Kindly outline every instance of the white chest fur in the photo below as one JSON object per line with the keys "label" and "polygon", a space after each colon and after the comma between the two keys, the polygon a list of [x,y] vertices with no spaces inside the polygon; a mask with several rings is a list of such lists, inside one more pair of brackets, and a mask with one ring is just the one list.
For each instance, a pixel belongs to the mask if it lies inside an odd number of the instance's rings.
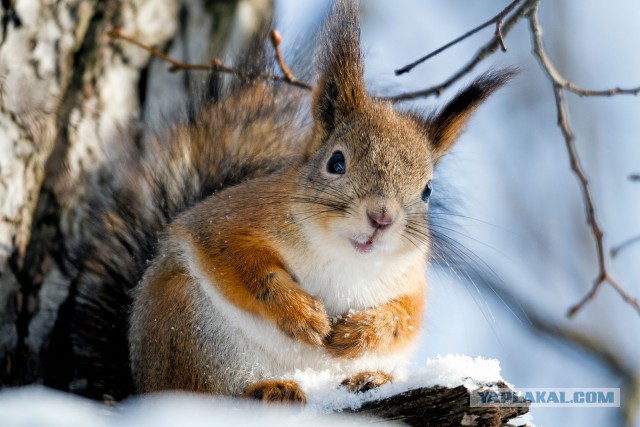
{"label": "white chest fur", "polygon": [[293,250],[285,250],[284,257],[287,261],[287,265],[307,292],[323,300],[325,307],[330,315],[340,315],[352,310],[360,310],[377,306],[396,297],[418,291],[423,281],[416,278],[416,274],[424,276],[425,256],[419,250],[396,254],[377,248],[370,253],[359,253],[346,241],[318,243],[307,251]]}
{"label": "white chest fur", "polygon": [[[272,322],[238,308],[221,294],[214,283],[210,282],[193,257],[191,247],[185,243],[183,260],[191,277],[196,280],[207,296],[211,304],[207,306],[207,310],[212,310],[226,332],[222,335],[208,325],[199,325],[203,328],[211,328],[211,334],[216,336],[216,346],[224,346],[227,354],[231,353],[235,354],[234,360],[226,363],[232,363],[239,381],[251,377],[258,379],[266,377],[285,377],[293,375],[295,371],[307,369],[322,370],[326,369],[346,375],[352,374],[360,371],[381,369],[390,372],[396,372],[402,367],[408,348],[395,354],[382,356],[369,355],[353,360],[340,360],[331,358],[322,347],[314,347],[289,337],[279,331]],[[372,304],[383,299],[385,294],[395,294],[398,290],[392,290],[386,280],[380,280],[378,266],[362,274],[362,267],[369,264],[363,261],[361,266],[351,265],[352,273],[347,273],[352,279],[349,286],[344,286],[337,297],[332,296],[345,278],[345,264],[328,264],[326,260],[315,259],[313,263],[320,262],[323,266],[325,274],[312,274],[312,269],[299,269],[313,287],[329,286],[329,289],[321,289],[317,296],[327,295],[326,303],[332,312],[337,313],[344,309],[355,309],[359,306]],[[222,329],[218,323],[216,330]],[[208,319],[213,316],[201,316]]]}

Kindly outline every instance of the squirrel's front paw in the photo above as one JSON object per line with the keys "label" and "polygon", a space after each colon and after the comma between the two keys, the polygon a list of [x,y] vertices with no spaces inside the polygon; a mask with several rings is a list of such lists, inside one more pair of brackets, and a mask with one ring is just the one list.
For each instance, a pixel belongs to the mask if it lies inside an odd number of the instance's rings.
{"label": "squirrel's front paw", "polygon": [[364,392],[378,387],[392,381],[393,377],[388,373],[380,371],[363,371],[351,377],[349,377],[342,381],[341,385],[346,387],[351,392]]}
{"label": "squirrel's front paw", "polygon": [[380,331],[376,331],[375,323],[364,313],[355,313],[339,319],[334,324],[330,333],[325,339],[324,343],[327,350],[333,357],[350,358],[356,358],[361,356],[370,349],[376,346],[379,340],[378,335]]}
{"label": "squirrel's front paw", "polygon": [[295,381],[273,380],[265,380],[253,384],[249,386],[243,395],[243,397],[252,398],[264,401],[265,402],[281,402],[306,403],[306,396]]}
{"label": "squirrel's front paw", "polygon": [[277,323],[279,329],[289,336],[317,346],[322,345],[324,339],[329,333],[331,329],[331,323],[324,307],[322,301],[303,292],[293,290],[286,293],[284,298],[282,316]]}
{"label": "squirrel's front paw", "polygon": [[388,302],[376,307],[353,313],[349,313],[338,319],[333,326],[331,332],[325,340],[325,347],[332,356],[344,358],[357,358],[370,351],[385,353],[407,344],[416,336],[417,330],[414,318],[420,313],[421,306],[415,302],[415,296],[406,296]]}
{"label": "squirrel's front paw", "polygon": [[390,350],[392,345],[399,339],[397,320],[382,307],[348,314],[340,318],[333,324],[331,332],[325,339],[325,347],[332,356],[343,358],[357,358],[370,351],[377,351],[384,352]]}

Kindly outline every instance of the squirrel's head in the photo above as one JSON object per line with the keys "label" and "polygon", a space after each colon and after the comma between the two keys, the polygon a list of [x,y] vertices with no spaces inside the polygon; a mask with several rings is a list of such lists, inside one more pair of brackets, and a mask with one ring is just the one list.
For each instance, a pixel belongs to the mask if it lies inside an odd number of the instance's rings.
{"label": "squirrel's head", "polygon": [[512,71],[493,72],[483,75],[460,92],[440,110],[426,117],[395,111],[391,103],[373,98],[367,94],[363,79],[363,69],[359,43],[358,7],[352,1],[338,1],[325,28],[323,40],[325,44],[319,63],[320,74],[312,99],[312,111],[314,118],[314,138],[307,154],[307,167],[302,168],[305,200],[312,200],[318,207],[305,211],[315,230],[332,244],[362,253],[402,253],[418,249],[425,253],[428,247],[427,208],[432,190],[431,181],[435,165],[444,154],[448,152],[464,128],[470,116],[483,101],[510,78]]}

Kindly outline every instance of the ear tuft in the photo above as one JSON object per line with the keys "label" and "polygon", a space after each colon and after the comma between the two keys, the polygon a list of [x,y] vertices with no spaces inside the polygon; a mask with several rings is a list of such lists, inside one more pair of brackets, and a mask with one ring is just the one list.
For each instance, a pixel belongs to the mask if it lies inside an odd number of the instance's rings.
{"label": "ear tuft", "polygon": [[429,136],[434,150],[439,154],[443,154],[450,149],[464,130],[469,119],[475,110],[493,93],[508,82],[517,73],[516,69],[509,68],[487,72],[482,75],[461,91],[439,111],[432,115],[428,120]]}
{"label": "ear tuft", "polygon": [[358,1],[352,0],[337,0],[334,4],[322,31],[320,41],[322,46],[318,60],[318,66],[320,74],[312,100],[312,107],[316,124],[325,135],[330,133],[343,121],[354,112],[362,107],[366,99],[366,91],[363,79],[363,68],[360,47],[360,34]]}

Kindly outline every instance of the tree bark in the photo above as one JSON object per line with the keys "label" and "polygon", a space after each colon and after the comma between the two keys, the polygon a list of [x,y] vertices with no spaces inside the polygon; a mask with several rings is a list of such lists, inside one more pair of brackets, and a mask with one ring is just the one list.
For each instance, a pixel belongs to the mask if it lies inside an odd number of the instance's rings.
{"label": "tree bark", "polygon": [[[507,425],[508,421],[529,411],[528,406],[518,407],[487,406],[478,407],[470,406],[470,393],[464,385],[453,388],[435,386],[435,387],[415,389],[383,399],[368,402],[356,410],[348,409],[344,412],[352,412],[365,415],[370,415],[387,420],[399,421],[412,426],[436,426],[440,427],[449,426],[471,426],[496,427]],[[506,383],[493,384],[503,390],[507,388]],[[490,387],[483,387],[481,391],[490,389]]]}

